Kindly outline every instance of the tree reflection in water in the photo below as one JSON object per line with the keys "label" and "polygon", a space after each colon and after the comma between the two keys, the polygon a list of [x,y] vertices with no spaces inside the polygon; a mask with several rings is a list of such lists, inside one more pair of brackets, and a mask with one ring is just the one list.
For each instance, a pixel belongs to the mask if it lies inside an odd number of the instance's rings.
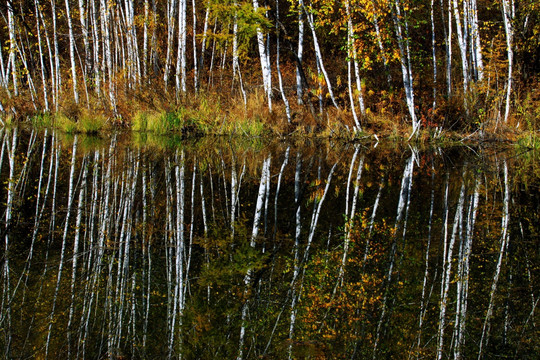
{"label": "tree reflection in water", "polygon": [[539,256],[538,188],[540,177],[531,154],[516,154],[515,150],[454,148],[422,150],[410,147],[369,147],[318,142],[311,144],[262,143],[209,138],[163,146],[149,142],[131,142],[118,135],[100,140],[13,128],[1,130],[0,176],[2,181],[3,241],[0,329],[3,358],[41,357],[96,358],[288,358],[489,358],[499,356],[526,358],[539,351],[537,320]]}

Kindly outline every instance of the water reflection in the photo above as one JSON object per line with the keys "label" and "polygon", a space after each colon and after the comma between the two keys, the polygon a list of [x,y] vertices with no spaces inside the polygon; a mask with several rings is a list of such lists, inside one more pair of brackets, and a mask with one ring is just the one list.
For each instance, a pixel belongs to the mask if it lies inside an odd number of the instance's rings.
{"label": "water reflection", "polygon": [[494,150],[469,148],[420,150],[411,147],[371,149],[360,145],[273,143],[243,144],[222,139],[207,139],[165,147],[128,141],[117,134],[94,145],[77,136],[66,139],[51,131],[27,131],[15,128],[2,130],[1,166],[3,219],[2,294],[0,313],[0,344],[5,358],[47,357],[90,358],[360,358],[490,358],[496,355],[525,358],[539,351],[537,318],[539,264],[538,173],[528,155],[516,155],[512,149],[498,153]]}

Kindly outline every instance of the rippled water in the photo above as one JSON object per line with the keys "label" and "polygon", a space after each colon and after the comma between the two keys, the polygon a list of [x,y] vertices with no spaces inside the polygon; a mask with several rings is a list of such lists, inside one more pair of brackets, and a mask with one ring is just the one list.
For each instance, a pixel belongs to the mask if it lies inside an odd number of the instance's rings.
{"label": "rippled water", "polygon": [[536,153],[507,148],[460,147],[419,149],[404,145],[345,144],[311,140],[297,142],[215,138],[191,140],[134,135],[113,135],[106,139],[66,136],[43,130],[1,129],[2,146],[0,164],[2,224],[0,343],[4,358],[184,358],[188,359],[333,358],[536,358],[540,352],[538,321],[540,173]]}

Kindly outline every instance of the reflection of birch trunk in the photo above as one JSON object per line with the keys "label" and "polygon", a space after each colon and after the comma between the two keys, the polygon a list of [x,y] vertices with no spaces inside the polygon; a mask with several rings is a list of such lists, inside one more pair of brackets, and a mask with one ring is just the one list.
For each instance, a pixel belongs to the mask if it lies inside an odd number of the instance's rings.
{"label": "reflection of birch trunk", "polygon": [[363,266],[365,266],[369,253],[369,249],[371,237],[378,208],[383,187],[384,187],[384,175],[383,173],[379,182],[379,187],[377,195],[373,205],[372,214],[371,214],[369,227],[368,234],[365,247],[363,259],[362,264],[363,262]]}
{"label": "reflection of birch trunk", "polygon": [[[236,167],[236,157],[233,153],[231,163],[231,202],[230,219],[231,237],[234,238],[235,230],[235,222],[236,208],[237,200],[236,202],[237,188],[237,180],[238,182]],[[225,176],[224,178],[224,183],[226,183]],[[223,170],[225,167],[223,165]]]}
{"label": "reflection of birch trunk", "polygon": [[76,157],[78,137],[75,135],[72,151],[72,156],[70,168],[68,195],[68,202],[66,216],[63,233],[61,250],[56,285],[53,297],[53,303],[51,312],[49,316],[49,321],[46,345],[46,358],[49,350],[50,341],[54,320],[57,298],[60,286],[64,260],[66,242],[70,216],[73,199],[74,185],[74,177]]}
{"label": "reflection of birch trunk", "polygon": [[[272,238],[275,242],[275,240],[277,229],[278,207],[278,199],[281,186],[281,182],[283,174],[285,168],[288,164],[289,158],[290,146],[288,146],[285,153],[285,158],[283,162],[279,172],[274,203],[274,229]],[[295,188],[296,190],[296,186],[295,184]]]}
{"label": "reflection of birch trunk", "polygon": [[[359,161],[356,177],[354,184],[354,189],[350,213],[349,214],[346,212],[345,236],[343,248],[343,254],[341,263],[338,275],[338,279],[336,285],[334,289],[333,294],[335,294],[337,287],[343,285],[343,280],[348,252],[350,244],[351,233],[354,225],[354,218],[356,210],[356,206],[359,190],[359,185],[362,172],[364,164],[364,156],[362,156]],[[350,177],[354,164],[355,156],[353,156],[353,160],[351,163],[351,169],[350,167],[348,185],[350,181]],[[349,191],[349,185],[347,187],[347,198]],[[358,151],[358,147],[355,152],[356,155]],[[348,197],[346,202],[348,205]]]}
{"label": "reflection of birch trunk", "polygon": [[92,188],[91,209],[91,215],[87,218],[91,223],[87,225],[89,237],[89,242],[87,262],[84,295],[85,293],[80,322],[80,326],[76,358],[84,358],[86,341],[86,337],[89,329],[89,323],[92,305],[95,291],[92,287],[95,283],[97,277],[96,273],[92,274],[92,266],[94,255],[94,234],[96,226],[97,213],[98,209],[98,188],[99,170],[100,152],[95,150],[93,162]]}
{"label": "reflection of birch trunk", "polygon": [[166,195],[165,210],[165,216],[166,220],[164,232],[165,252],[166,274],[167,298],[167,321],[169,340],[169,357],[171,356],[174,339],[174,329],[171,327],[172,321],[173,287],[172,280],[173,272],[173,261],[172,257],[174,240],[173,217],[173,191],[170,178],[171,170],[170,158],[168,155],[165,161],[165,191]]}
{"label": "reflection of birch trunk", "polygon": [[[28,288],[26,286],[29,274],[28,272],[30,268],[33,255],[34,246],[37,236],[41,219],[43,215],[49,192],[51,180],[51,169],[49,169],[47,184],[43,197],[43,204],[40,203],[42,188],[42,184],[44,176],[44,165],[46,154],[48,129],[45,129],[43,146],[37,190],[36,203],[36,208],[33,231],[32,232],[32,238],[28,256],[25,263],[25,268],[22,274],[26,276],[24,289]],[[51,151],[50,164],[52,167],[54,151]],[[0,163],[2,162],[3,152],[0,158]],[[54,146],[54,141],[52,145]]]}
{"label": "reflection of birch trunk", "polygon": [[[205,266],[207,270],[210,265],[209,260],[207,239],[208,227],[207,223],[206,204],[204,194],[204,181],[202,168],[199,168],[200,176],[200,185],[201,205],[202,217],[203,221],[204,233],[204,244],[203,246],[204,250],[204,254]],[[210,296],[211,290],[210,285],[207,285],[207,302],[210,303]],[[210,175],[211,173],[209,169]]]}
{"label": "reflection of birch trunk", "polygon": [[479,178],[477,178],[473,197],[469,204],[466,221],[465,236],[460,245],[458,265],[457,294],[457,300],[455,321],[454,334],[454,359],[461,359],[462,355],[461,351],[464,345],[465,341],[464,335],[467,315],[467,306],[469,282],[469,273],[470,267],[469,263],[472,249],[472,243],[475,220],[479,197],[480,183]]}
{"label": "reflection of birch trunk", "polygon": [[[11,150],[8,146],[9,175],[8,184],[7,198],[5,216],[6,224],[4,242],[5,240],[4,252],[3,283],[2,304],[0,308],[0,318],[5,325],[3,325],[5,333],[5,345],[4,354],[6,359],[10,358],[11,343],[12,339],[11,316],[11,305],[10,268],[9,259],[10,255],[9,250],[9,236],[12,217],[12,212],[15,190],[15,184],[14,173],[17,138],[17,127],[13,131],[11,141]],[[6,135],[3,139],[6,143],[10,137]]]}
{"label": "reflection of birch trunk", "polygon": [[[382,328],[388,305],[387,305],[395,262],[395,256],[397,252],[397,247],[398,231],[401,227],[403,218],[408,212],[410,201],[410,194],[412,186],[412,180],[415,157],[415,153],[414,151],[408,160],[403,173],[396,218],[394,229],[393,240],[390,255],[388,271],[386,278],[386,283],[382,303],[382,310],[377,327],[373,351],[373,358],[377,358],[377,352]],[[403,226],[404,230],[403,235],[404,239],[406,226]]]}
{"label": "reflection of birch trunk", "polygon": [[455,214],[451,238],[449,243],[447,245],[447,237],[445,232],[444,242],[443,245],[444,249],[443,253],[445,254],[441,279],[442,280],[441,287],[440,312],[439,317],[438,338],[437,359],[441,359],[443,354],[444,335],[446,315],[447,301],[450,282],[453,249],[463,216],[463,209],[465,197],[465,183],[463,179],[458,203]]}
{"label": "reflection of birch trunk", "polygon": [[507,246],[509,241],[508,228],[510,217],[509,210],[510,196],[510,192],[508,174],[508,169],[506,161],[504,163],[504,189],[503,212],[501,227],[501,243],[499,251],[499,255],[492,283],[490,294],[490,298],[488,307],[482,330],[482,334],[479,347],[478,359],[482,358],[484,345],[487,347],[489,341],[490,323],[492,315],[493,317],[494,299],[497,288],[503,260]]}
{"label": "reflection of birch trunk", "polygon": [[[256,204],[253,226],[250,242],[250,247],[255,248],[257,238],[259,230],[259,224],[261,217],[265,195],[267,188],[267,184],[270,179],[270,168],[271,158],[270,156],[264,160],[262,169],[261,178]],[[248,302],[247,298],[250,284],[251,284],[251,273],[252,269],[248,268],[247,272],[244,278],[244,303],[242,307],[241,318],[241,325],[239,341],[239,347],[237,360],[241,360],[243,357],[243,349],[246,325],[246,321],[248,308]]]}
{"label": "reflection of birch trunk", "polygon": [[79,255],[79,249],[80,231],[86,186],[88,171],[88,165],[87,158],[85,157],[82,164],[83,169],[82,182],[79,191],[77,210],[76,215],[75,234],[73,248],[73,252],[71,284],[71,303],[69,312],[67,328],[68,337],[68,358],[71,358],[71,326],[73,318],[75,302],[75,292],[76,274]]}
{"label": "reflection of birch trunk", "polygon": [[189,243],[186,258],[185,260],[186,264],[184,288],[184,299],[182,299],[182,302],[185,303],[185,294],[187,293],[189,284],[189,279],[188,275],[190,270],[192,249],[193,241],[194,217],[195,192],[196,182],[197,165],[197,161],[198,160],[194,159],[192,180],[191,203],[191,216],[189,228]]}
{"label": "reflection of birch trunk", "polygon": [[395,0],[392,13],[392,17],[394,24],[398,44],[403,81],[406,97],[406,102],[412,122],[412,132],[408,139],[412,138],[420,127],[420,122],[416,117],[414,100],[413,79],[412,69],[410,55],[409,43],[408,24],[406,11],[403,9],[404,14],[402,14],[402,8],[400,0]]}
{"label": "reflection of birch trunk", "polygon": [[124,172],[125,176],[123,183],[123,187],[121,199],[122,203],[119,209],[123,209],[123,217],[120,235],[118,243],[119,247],[118,270],[117,274],[116,297],[118,303],[116,324],[116,348],[121,348],[121,343],[124,317],[125,291],[127,284],[127,278],[129,274],[130,248],[131,241],[132,217],[133,202],[135,198],[135,194],[139,167],[139,160],[132,159],[133,154],[128,154],[128,162],[133,165]]}
{"label": "reflection of birch trunk", "polygon": [[169,357],[173,356],[175,340],[177,332],[176,320],[177,314],[179,318],[178,323],[178,332],[182,331],[181,330],[184,300],[184,211],[185,203],[184,198],[185,176],[185,169],[184,165],[185,157],[183,150],[179,158],[178,149],[175,156],[175,162],[176,194],[175,192],[176,204],[175,238],[176,242],[175,253],[175,271],[173,301],[170,340]]}
{"label": "reflection of birch trunk", "polygon": [[143,300],[144,307],[143,324],[142,347],[144,352],[146,350],[146,346],[148,333],[148,324],[150,309],[152,269],[152,260],[151,253],[152,237],[151,233],[147,235],[148,219],[148,202],[146,194],[149,192],[153,193],[155,183],[151,177],[148,185],[147,177],[148,175],[146,167],[144,167],[142,177],[142,187],[143,195],[142,199],[143,203],[143,233],[142,238],[143,242],[142,246],[143,250],[143,266],[142,277],[146,283],[145,294]]}
{"label": "reflection of birch trunk", "polygon": [[425,258],[424,262],[425,264],[425,269],[422,290],[422,294],[419,318],[418,332],[417,337],[417,345],[416,343],[417,351],[416,357],[418,360],[420,353],[421,337],[422,333],[423,323],[427,309],[427,300],[428,302],[430,295],[426,301],[426,291],[427,283],[429,275],[429,258],[431,242],[432,232],[432,225],[434,205],[435,187],[435,169],[433,165],[433,161],[432,159],[431,173],[432,171],[431,184],[431,189],[432,187],[430,202],[430,209],[428,225],[428,239],[426,247]]}
{"label": "reflection of birch trunk", "polygon": [[300,180],[302,165],[301,155],[298,151],[295,173],[295,200],[296,214],[295,218],[296,222],[294,250],[293,277],[290,285],[291,297],[291,308],[289,332],[289,339],[288,358],[292,359],[292,339],[296,314],[296,291],[295,282],[300,270],[300,257],[299,252],[301,228],[301,202],[300,204],[301,193]]}
{"label": "reflection of birch trunk", "polygon": [[[296,285],[297,278],[300,274],[300,267],[301,265],[298,253],[299,241],[296,237],[295,244],[295,267],[291,284],[292,293],[291,308],[289,331],[289,360],[292,356],[292,342],[297,311],[296,305],[300,300],[302,292],[303,281],[305,272],[305,268],[304,266],[299,285]],[[302,259],[302,263],[306,263],[309,256],[309,252],[318,221],[321,208],[328,191],[334,171],[339,161],[337,161],[330,170],[322,195],[316,195],[314,202],[314,206],[308,236],[307,242]],[[299,184],[296,179],[299,179],[300,161],[297,164],[297,173],[295,177],[295,199],[298,193],[297,201],[299,201],[300,194],[296,191],[297,187],[299,190]],[[297,207],[297,223],[296,232],[298,238],[300,235],[300,205],[298,202]],[[319,174],[321,169],[319,164]],[[299,290],[295,290],[297,286]],[[295,295],[297,291],[299,295]]]}

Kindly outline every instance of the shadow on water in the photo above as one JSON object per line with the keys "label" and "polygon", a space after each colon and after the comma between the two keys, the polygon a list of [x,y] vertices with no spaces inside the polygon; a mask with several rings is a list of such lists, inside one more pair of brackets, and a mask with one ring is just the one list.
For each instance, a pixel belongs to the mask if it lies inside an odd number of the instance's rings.
{"label": "shadow on water", "polygon": [[0,344],[3,358],[238,358],[532,358],[540,352],[537,312],[539,294],[539,174],[537,153],[507,148],[456,147],[419,149],[403,145],[362,145],[313,140],[291,142],[213,137],[193,139],[111,134],[108,139],[15,129],[1,129],[0,165],[2,221]]}

